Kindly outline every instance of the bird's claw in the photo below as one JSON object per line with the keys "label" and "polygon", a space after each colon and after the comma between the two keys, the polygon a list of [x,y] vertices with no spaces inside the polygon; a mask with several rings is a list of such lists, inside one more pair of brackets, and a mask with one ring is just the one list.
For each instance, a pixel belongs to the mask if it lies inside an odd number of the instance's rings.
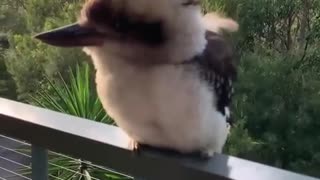
{"label": "bird's claw", "polygon": [[204,151],[200,153],[200,158],[205,159],[209,159],[214,156],[215,152],[213,151]]}
{"label": "bird's claw", "polygon": [[131,147],[133,154],[139,154],[141,149],[141,146],[137,141],[133,140],[131,142]]}

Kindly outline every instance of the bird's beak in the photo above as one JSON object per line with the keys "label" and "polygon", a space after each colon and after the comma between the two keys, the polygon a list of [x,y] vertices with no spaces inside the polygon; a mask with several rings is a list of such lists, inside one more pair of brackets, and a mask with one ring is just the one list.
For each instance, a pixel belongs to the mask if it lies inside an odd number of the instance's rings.
{"label": "bird's beak", "polygon": [[39,34],[33,37],[40,40],[45,43],[55,46],[64,47],[73,47],[94,46],[101,46],[103,43],[105,35],[101,33],[100,33],[93,28],[81,26],[81,25],[77,23],[65,26],[45,32]]}

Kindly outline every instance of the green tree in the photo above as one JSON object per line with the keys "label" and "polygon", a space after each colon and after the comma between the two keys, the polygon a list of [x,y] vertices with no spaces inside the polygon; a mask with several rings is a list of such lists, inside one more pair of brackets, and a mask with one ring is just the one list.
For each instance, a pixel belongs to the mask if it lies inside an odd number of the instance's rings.
{"label": "green tree", "polygon": [[[76,66],[74,71],[71,70],[68,74],[70,82],[68,85],[59,72],[59,78],[54,80],[46,79],[48,87],[39,89],[36,95],[32,96],[30,103],[41,107],[64,113],[92,120],[103,123],[113,124],[113,120],[106,114],[98,97],[93,79],[92,68],[86,63]],[[49,159],[49,175],[63,179],[84,179],[88,180],[94,178],[109,180],[115,179],[124,180],[129,178],[121,176],[117,174],[100,168],[88,162],[81,160],[76,160],[67,156],[50,152]],[[24,169],[25,173],[30,173],[30,169]]]}
{"label": "green tree", "polygon": [[[234,116],[237,122],[232,130],[225,148],[225,153],[294,171],[320,177],[320,133],[319,129],[320,87],[320,0],[202,0],[202,8],[204,12],[218,11],[237,20],[240,25],[240,31],[232,36],[235,38],[240,61],[239,68],[239,80],[236,85],[236,93],[233,105]],[[46,79],[50,79],[54,82],[60,82],[59,71],[65,82],[58,85],[72,87],[72,80],[68,75],[70,67],[74,70],[74,65],[83,62],[87,57],[78,49],[63,49],[51,47],[32,39],[32,35],[39,32],[57,27],[75,21],[82,0],[1,0],[0,5],[0,31],[8,37],[10,46],[9,50],[1,49],[0,54],[0,96],[7,96],[16,87],[19,100],[29,100],[30,95],[37,95],[40,89],[55,100],[41,99],[42,105],[55,102],[57,107],[66,105]],[[88,118],[95,118],[80,113],[75,115]]]}
{"label": "green tree", "polygon": [[11,76],[7,71],[7,67],[5,66],[4,57],[4,52],[8,47],[9,49],[9,43],[6,36],[4,35],[0,35],[0,95],[1,97],[5,97],[11,99],[16,99],[17,94],[16,93],[16,88],[15,83],[11,77]]}
{"label": "green tree", "polygon": [[[4,57],[7,68],[15,81],[17,87],[18,99],[24,101],[39,88],[43,85],[42,83],[45,76],[53,77],[57,77],[57,72],[61,72],[64,77],[68,71],[68,67],[73,64],[84,61],[86,58],[80,50],[76,49],[66,49],[54,48],[39,42],[32,38],[33,35],[39,32],[51,29],[75,21],[76,17],[75,13],[80,7],[79,1],[62,1],[38,0],[32,0],[28,1],[17,2],[19,9],[21,9],[17,15],[11,14],[6,18],[17,18],[17,22],[23,25],[23,30],[19,30],[20,26],[13,27],[18,31],[7,32],[9,35],[9,40],[12,48],[11,48],[6,52]],[[10,6],[10,7],[16,5],[13,1],[8,1]],[[11,28],[11,24],[6,26]],[[7,11],[11,12],[9,7]]]}
{"label": "green tree", "polygon": [[319,25],[320,10],[319,1],[313,0],[239,0],[205,0],[204,11],[218,10],[236,19],[240,25],[240,30],[236,36],[238,50],[240,55],[239,78],[236,88],[236,94],[233,105],[234,113],[238,122],[233,129],[224,152],[237,156],[286,169],[319,177],[320,163],[319,159],[320,147],[319,139],[320,135],[319,128],[320,86],[320,74]]}

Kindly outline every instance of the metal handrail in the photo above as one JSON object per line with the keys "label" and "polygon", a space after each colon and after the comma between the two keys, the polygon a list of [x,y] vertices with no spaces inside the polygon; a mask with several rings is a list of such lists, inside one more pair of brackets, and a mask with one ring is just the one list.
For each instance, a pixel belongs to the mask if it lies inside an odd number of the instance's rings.
{"label": "metal handrail", "polygon": [[[207,160],[193,157],[189,157],[165,153],[154,150],[147,150],[135,155],[128,146],[130,139],[123,131],[116,127],[48,110],[9,100],[0,98],[0,134],[27,141],[36,147],[33,155],[45,159],[44,150],[38,149],[41,147],[65,154],[85,159],[97,164],[134,177],[142,177],[146,179],[163,180],[214,180],[229,180],[233,179],[238,180],[316,180],[318,179],[311,177],[279,169],[261,164],[226,155],[217,154],[212,158]],[[34,168],[43,169],[40,171],[46,171],[34,161]],[[40,155],[35,152],[43,152]]]}

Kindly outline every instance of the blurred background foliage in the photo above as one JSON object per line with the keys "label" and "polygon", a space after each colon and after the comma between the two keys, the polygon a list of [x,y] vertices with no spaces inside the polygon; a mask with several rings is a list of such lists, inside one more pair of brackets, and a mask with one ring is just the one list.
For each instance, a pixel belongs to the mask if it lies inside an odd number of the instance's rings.
{"label": "blurred background foliage", "polygon": [[[233,106],[233,113],[237,122],[232,131],[225,149],[225,153],[305,174],[320,177],[320,123],[319,119],[320,111],[320,0],[202,0],[203,12],[217,11],[238,21],[240,25],[240,31],[232,35],[239,59],[239,74]],[[79,49],[62,49],[48,46],[32,39],[32,35],[42,31],[54,28],[74,21],[78,15],[82,0],[0,0],[0,96],[12,99],[39,105],[59,111],[57,107],[49,105],[45,97],[41,93],[51,96],[56,102],[62,106],[64,101],[72,100],[81,106],[90,108],[78,110],[97,112],[91,103],[96,103],[96,97],[94,86],[89,86],[89,91],[95,97],[81,96],[87,100],[73,98],[85,92],[77,92],[77,88],[73,87],[74,80],[69,72],[78,72],[79,68],[89,67],[90,77],[94,79],[94,70],[91,66],[86,64],[88,57]],[[66,100],[60,99],[58,91],[65,93],[68,86],[72,95],[64,96]],[[94,119],[93,115],[87,116],[86,112],[80,112],[73,115]],[[106,118],[106,122],[110,122],[107,116],[99,116]],[[61,89],[56,91],[53,87]]]}

